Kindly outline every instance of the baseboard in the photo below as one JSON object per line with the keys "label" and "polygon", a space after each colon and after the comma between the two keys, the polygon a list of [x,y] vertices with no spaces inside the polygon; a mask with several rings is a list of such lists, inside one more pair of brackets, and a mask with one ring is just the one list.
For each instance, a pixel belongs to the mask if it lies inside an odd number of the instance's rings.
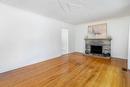
{"label": "baseboard", "polygon": [[126,58],[122,58],[116,57],[110,57],[113,59],[119,59],[128,60]]}
{"label": "baseboard", "polygon": [[10,72],[14,70],[19,69],[33,65],[46,61],[57,58],[61,56],[61,54],[56,54],[58,55],[52,56],[54,57],[42,58],[39,60],[28,63],[17,66],[13,67],[15,66],[11,67],[9,67],[4,69],[0,69],[0,74]]}

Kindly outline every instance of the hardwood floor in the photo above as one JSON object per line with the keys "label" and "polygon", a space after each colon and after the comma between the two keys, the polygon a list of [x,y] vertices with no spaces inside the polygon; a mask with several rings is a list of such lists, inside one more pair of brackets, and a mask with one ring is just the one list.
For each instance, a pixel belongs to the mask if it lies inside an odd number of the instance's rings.
{"label": "hardwood floor", "polygon": [[122,68],[126,68],[126,60],[116,59],[112,59],[112,60],[96,58],[87,56],[83,56],[82,54],[78,53],[73,53],[71,54],[65,55],[58,58],[53,59],[36,64],[25,67],[11,71],[4,73],[0,74],[0,87],[130,87],[130,72],[126,71],[123,71]]}

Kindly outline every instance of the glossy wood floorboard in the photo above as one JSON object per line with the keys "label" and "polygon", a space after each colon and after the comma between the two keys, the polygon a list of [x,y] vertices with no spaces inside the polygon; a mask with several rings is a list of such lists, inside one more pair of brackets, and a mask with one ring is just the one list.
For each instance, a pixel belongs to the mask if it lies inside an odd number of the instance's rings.
{"label": "glossy wood floorboard", "polygon": [[130,72],[126,71],[123,71],[122,68],[126,68],[126,60],[116,59],[108,60],[110,59],[104,59],[87,56],[83,56],[82,54],[78,53],[73,53],[71,54],[65,55],[58,58],[53,59],[36,64],[25,67],[11,71],[4,73],[0,74],[0,87],[130,87],[129,82],[130,84]]}

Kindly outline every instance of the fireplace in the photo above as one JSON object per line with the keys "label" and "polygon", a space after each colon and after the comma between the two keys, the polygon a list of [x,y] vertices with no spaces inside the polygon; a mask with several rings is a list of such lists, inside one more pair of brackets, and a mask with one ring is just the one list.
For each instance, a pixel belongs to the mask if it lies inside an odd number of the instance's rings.
{"label": "fireplace", "polygon": [[95,39],[87,38],[85,40],[85,53],[89,55],[90,54],[91,55],[95,55],[109,57],[111,56],[111,38]]}
{"label": "fireplace", "polygon": [[91,45],[90,53],[95,54],[102,54],[102,46]]}

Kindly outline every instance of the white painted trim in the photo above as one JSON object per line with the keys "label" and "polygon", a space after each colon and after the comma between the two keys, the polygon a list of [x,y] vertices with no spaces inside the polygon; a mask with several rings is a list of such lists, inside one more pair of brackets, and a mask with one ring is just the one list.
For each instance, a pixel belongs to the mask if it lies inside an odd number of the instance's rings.
{"label": "white painted trim", "polygon": [[130,24],[129,26],[129,35],[128,48],[128,69],[130,69]]}

